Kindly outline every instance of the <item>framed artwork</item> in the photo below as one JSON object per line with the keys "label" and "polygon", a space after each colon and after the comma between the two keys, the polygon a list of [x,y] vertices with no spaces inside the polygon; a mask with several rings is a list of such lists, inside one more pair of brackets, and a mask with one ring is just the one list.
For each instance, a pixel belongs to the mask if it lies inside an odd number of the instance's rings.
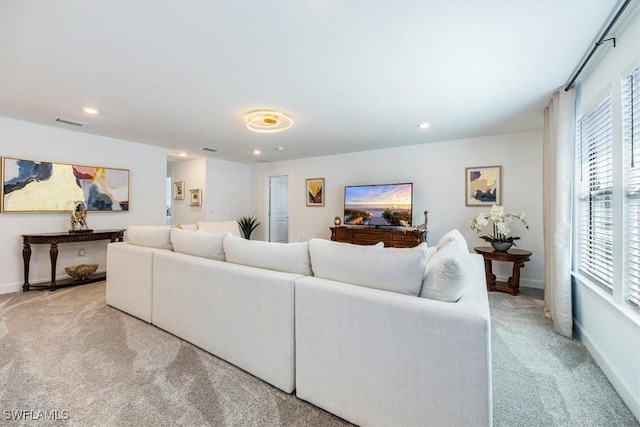
{"label": "framed artwork", "polygon": [[184,200],[184,182],[182,181],[180,182],[174,182],[173,185],[173,196],[174,200]]}
{"label": "framed artwork", "polygon": [[189,190],[190,194],[190,201],[189,205],[192,206],[201,206],[201,189],[191,189]]}
{"label": "framed artwork", "polygon": [[324,190],[324,178],[312,178],[306,180],[306,206],[324,206],[324,198],[323,194]]}
{"label": "framed artwork", "polygon": [[502,191],[501,184],[502,166],[484,166],[482,167],[467,167],[465,170],[465,201],[467,206],[481,206],[497,204],[501,205],[501,195]]}
{"label": "framed artwork", "polygon": [[36,160],[6,157],[2,157],[2,184],[0,213],[48,213],[72,211],[79,202],[84,202],[88,211],[113,212],[129,210],[129,198],[130,170]]}

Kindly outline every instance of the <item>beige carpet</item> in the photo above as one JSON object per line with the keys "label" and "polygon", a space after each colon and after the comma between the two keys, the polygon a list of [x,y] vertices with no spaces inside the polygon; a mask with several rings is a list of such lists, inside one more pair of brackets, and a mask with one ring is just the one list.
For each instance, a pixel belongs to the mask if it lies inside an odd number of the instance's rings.
{"label": "beige carpet", "polygon": [[[0,425],[71,426],[337,426],[348,425],[345,421],[279,390],[231,365],[155,327],[106,305],[105,284],[101,283],[61,289],[55,292],[41,291],[0,295]],[[638,423],[582,345],[553,333],[550,320],[544,316],[542,300],[536,295],[513,296],[491,292],[492,330],[494,426],[638,426]],[[69,419],[55,422],[6,420],[17,415],[33,418],[50,416]]]}

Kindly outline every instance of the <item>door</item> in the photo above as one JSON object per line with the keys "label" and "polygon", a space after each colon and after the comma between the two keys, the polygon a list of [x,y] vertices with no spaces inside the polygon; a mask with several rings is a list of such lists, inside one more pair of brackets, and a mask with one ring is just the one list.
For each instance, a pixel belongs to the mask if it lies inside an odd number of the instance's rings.
{"label": "door", "polygon": [[288,176],[274,176],[269,178],[269,241],[274,242],[288,242],[288,180]]}

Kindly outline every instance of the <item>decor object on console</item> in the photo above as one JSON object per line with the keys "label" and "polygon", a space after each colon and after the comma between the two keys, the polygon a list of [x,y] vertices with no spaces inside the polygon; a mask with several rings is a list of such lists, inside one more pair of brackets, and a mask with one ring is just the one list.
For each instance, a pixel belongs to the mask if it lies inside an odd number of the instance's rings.
{"label": "decor object on console", "polygon": [[496,204],[500,204],[502,191],[501,184],[501,174],[502,170],[501,166],[489,166],[487,167],[469,167],[465,169],[465,202],[467,206],[478,206]]}
{"label": "decor object on console", "polygon": [[184,200],[184,183],[185,182],[182,181],[178,182],[174,182],[173,185],[173,196],[174,200]]}
{"label": "decor object on console", "polygon": [[32,160],[6,157],[2,157],[2,179],[0,211],[5,213],[66,212],[74,209],[78,200],[83,200],[88,211],[127,211],[129,207],[129,170]]}
{"label": "decor object on console", "polygon": [[95,273],[98,267],[98,264],[79,264],[81,265],[66,267],[65,272],[76,280],[85,280],[90,276]]}
{"label": "decor object on console", "polygon": [[337,216],[334,219],[334,225],[336,226],[340,226],[341,224],[341,218]]}
{"label": "decor object on console", "polygon": [[201,206],[201,190],[199,189],[191,189],[189,190],[190,194],[190,206]]}
{"label": "decor object on console", "polygon": [[312,178],[306,180],[306,206],[324,206],[324,199],[323,195],[324,189],[324,178]]}
{"label": "decor object on console", "polygon": [[245,239],[250,240],[251,235],[253,232],[261,223],[257,222],[257,218],[250,216],[242,216],[237,222],[242,232]]}
{"label": "decor object on console", "polygon": [[508,251],[511,246],[516,245],[515,240],[519,240],[520,237],[511,236],[507,238],[507,234],[511,231],[506,225],[514,219],[519,219],[528,230],[529,226],[525,213],[504,213],[504,207],[497,205],[493,205],[490,211],[479,215],[471,221],[470,228],[478,233],[480,233],[483,226],[487,226],[491,220],[493,227],[493,231],[492,235],[488,235],[480,236],[480,238],[490,243],[495,251],[504,252]]}
{"label": "decor object on console", "polygon": [[71,233],[92,232],[93,230],[89,229],[87,225],[87,211],[86,204],[82,201],[77,201],[75,207],[71,212],[70,223],[71,229],[68,231]]}

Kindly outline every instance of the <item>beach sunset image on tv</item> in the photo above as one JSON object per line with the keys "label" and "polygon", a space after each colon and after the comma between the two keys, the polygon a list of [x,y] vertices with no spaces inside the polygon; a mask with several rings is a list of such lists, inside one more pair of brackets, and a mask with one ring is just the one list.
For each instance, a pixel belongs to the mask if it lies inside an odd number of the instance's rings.
{"label": "beach sunset image on tv", "polygon": [[344,219],[345,225],[395,226],[411,226],[412,214],[412,184],[408,183],[398,184],[351,186],[345,186],[345,206]]}

